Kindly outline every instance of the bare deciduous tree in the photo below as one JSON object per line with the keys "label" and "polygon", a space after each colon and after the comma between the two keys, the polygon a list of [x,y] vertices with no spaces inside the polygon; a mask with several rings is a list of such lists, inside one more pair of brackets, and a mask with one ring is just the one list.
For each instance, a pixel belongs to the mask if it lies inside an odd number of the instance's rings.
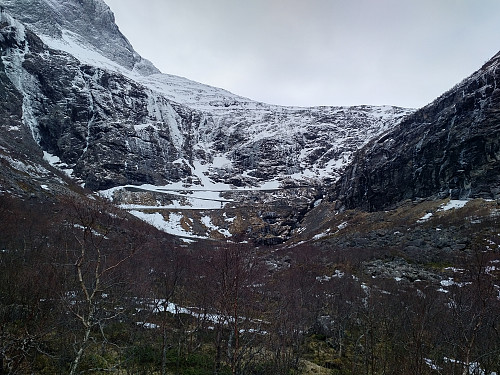
{"label": "bare deciduous tree", "polygon": [[108,241],[113,229],[113,217],[108,214],[100,202],[89,202],[79,203],[73,202],[73,221],[69,222],[68,232],[73,234],[74,241],[67,250],[68,262],[73,258],[73,262],[67,265],[74,270],[68,272],[68,278],[73,273],[73,281],[72,288],[66,291],[63,297],[68,309],[76,319],[81,329],[81,337],[74,340],[75,356],[70,367],[70,375],[76,374],[85,351],[88,346],[94,331],[101,335],[105,342],[104,328],[106,323],[120,314],[120,310],[116,309],[112,302],[112,296],[119,281],[117,277],[119,267],[131,258],[138,249],[133,242],[124,243],[121,249],[107,246]]}

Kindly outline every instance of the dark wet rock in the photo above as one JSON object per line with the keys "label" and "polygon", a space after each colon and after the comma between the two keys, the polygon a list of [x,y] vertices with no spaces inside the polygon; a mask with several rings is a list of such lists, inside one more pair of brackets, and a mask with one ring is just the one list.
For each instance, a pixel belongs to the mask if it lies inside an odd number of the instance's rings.
{"label": "dark wet rock", "polygon": [[477,72],[430,104],[411,115],[394,128],[381,137],[372,141],[358,152],[335,188],[331,198],[339,200],[339,207],[351,208],[355,207],[371,210],[377,210],[393,207],[399,202],[408,199],[413,200],[426,197],[461,199],[477,197],[498,199],[500,183],[500,90],[496,83],[500,76],[500,55],[496,55]]}

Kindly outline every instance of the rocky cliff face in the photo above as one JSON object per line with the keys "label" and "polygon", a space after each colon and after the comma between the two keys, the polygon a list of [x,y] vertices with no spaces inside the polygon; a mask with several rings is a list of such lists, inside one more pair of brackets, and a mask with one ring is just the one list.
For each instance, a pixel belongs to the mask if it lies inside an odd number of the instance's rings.
{"label": "rocky cliff face", "polygon": [[[128,184],[144,184],[165,185],[173,182],[200,185],[208,174],[211,181],[240,186],[255,186],[275,179],[316,180],[338,178],[338,170],[349,161],[351,154],[371,138],[390,128],[411,111],[393,107],[362,107],[340,108],[332,107],[300,108],[280,107],[255,102],[218,89],[177,77],[160,74],[154,69],[137,69],[146,64],[133,50],[115,25],[109,8],[100,0],[75,1],[17,0],[5,2],[6,10],[2,15],[1,46],[5,72],[22,97],[23,122],[43,151],[55,157],[90,189],[97,190]],[[98,40],[94,35],[107,35]],[[26,26],[15,18],[26,21]]]}
{"label": "rocky cliff face", "polygon": [[258,244],[273,245],[288,239],[306,212],[321,200],[324,185],[339,179],[339,172],[350,160],[354,152],[372,138],[391,128],[412,111],[394,107],[320,107],[310,108],[284,107],[255,102],[223,90],[159,72],[149,63],[136,54],[114,23],[112,13],[101,0],[8,0],[0,19],[0,94],[6,99],[0,104],[2,127],[0,158],[5,167],[0,172],[4,191],[25,196],[27,192],[36,196],[57,191],[56,185],[65,186],[64,173],[86,187],[107,196],[116,204],[167,232],[190,238],[247,238]]}
{"label": "rocky cliff face", "polygon": [[[496,56],[477,72],[428,106],[416,112],[391,106],[325,107],[303,108],[274,106],[244,98],[223,90],[162,73],[136,54],[113,22],[113,15],[101,0],[8,0],[0,19],[0,192],[25,198],[75,191],[63,172],[91,190],[99,191],[116,204],[165,231],[190,240],[203,238],[249,240],[261,245],[276,245],[294,237],[319,239],[314,231],[332,220],[332,205],[323,199],[325,191],[342,208],[362,208],[375,211],[392,207],[407,199],[418,201],[422,198],[498,198],[500,194],[499,164],[500,148],[498,131],[500,100],[497,85],[500,57]],[[336,234],[345,225],[341,221],[324,232],[325,236]],[[95,34],[106,35],[107,43],[94,39]]]}
{"label": "rocky cliff face", "polygon": [[371,141],[358,153],[339,182],[333,195],[333,199],[338,199],[343,207],[351,208],[356,207],[372,210],[388,208],[403,200],[433,197],[470,198],[476,197],[491,198],[500,198],[500,90],[497,84],[500,77],[500,54],[497,54],[478,71],[429,105],[414,113],[384,135]]}
{"label": "rocky cliff face", "polygon": [[22,29],[22,25],[4,13],[2,17],[2,57],[6,74],[22,96],[22,106],[16,110],[22,110],[24,126],[31,131],[33,138],[43,150],[58,157],[90,188],[97,189],[123,183],[159,183],[180,177],[171,174],[183,174],[182,169],[175,169],[170,163],[180,157],[182,150],[186,149],[185,140],[179,133],[189,133],[189,127],[193,121],[201,120],[188,109],[177,107],[178,114],[171,103],[123,76],[82,63],[67,53],[50,49],[31,31]]}
{"label": "rocky cliff face", "polygon": [[26,25],[46,42],[51,42],[59,44],[74,44],[90,52],[94,51],[99,53],[127,69],[137,71],[143,74],[160,73],[151,63],[138,55],[114,22],[114,15],[106,4],[101,0],[5,0],[1,1],[7,12]]}

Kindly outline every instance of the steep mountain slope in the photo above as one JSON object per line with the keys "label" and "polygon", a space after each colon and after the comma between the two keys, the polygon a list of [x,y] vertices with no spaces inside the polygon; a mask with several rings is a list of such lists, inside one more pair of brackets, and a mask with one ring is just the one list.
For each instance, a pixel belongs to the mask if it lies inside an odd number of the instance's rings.
{"label": "steep mountain slope", "polygon": [[[392,107],[314,108],[290,108],[257,103],[222,90],[200,84],[178,77],[160,74],[134,52],[114,23],[112,13],[101,0],[75,1],[24,0],[5,2],[6,11],[2,16],[3,31],[2,52],[7,74],[23,97],[24,124],[29,126],[36,142],[48,153],[57,157],[89,188],[97,190],[128,184],[147,184],[162,185],[181,181],[187,184],[203,184],[202,174],[208,174],[213,181],[250,186],[278,178],[291,177],[298,179],[327,177],[337,179],[339,167],[346,164],[352,152],[374,136],[391,127],[410,111]],[[26,22],[27,30],[18,22],[11,15]],[[106,35],[97,40],[96,35]]]}
{"label": "steep mountain slope", "polygon": [[[43,195],[44,187],[48,190],[52,182],[63,190],[65,184],[57,173],[48,163],[44,162],[42,151],[33,139],[30,129],[23,124],[23,119],[27,117],[23,110],[23,97],[6,73],[9,63],[3,59],[0,59],[0,169],[0,194],[26,199]],[[18,48],[22,47],[20,39],[15,38],[16,32],[12,29],[4,28],[0,36],[2,47],[6,44]]]}
{"label": "steep mountain slope", "polygon": [[[167,232],[198,238],[222,238],[245,235],[258,243],[273,244],[282,242],[288,238],[305,212],[319,202],[325,185],[339,179],[339,171],[350,161],[352,153],[372,138],[391,128],[413,111],[389,106],[327,107],[302,108],[277,106],[252,101],[226,91],[160,72],[136,53],[114,23],[113,15],[103,0],[5,0],[0,22],[2,90],[17,99],[8,101],[4,116],[17,122],[4,128],[6,149],[13,153],[11,139],[17,139],[25,145],[27,154],[43,156],[46,161],[36,161],[37,165],[49,163],[93,191],[99,191],[119,205]],[[9,185],[18,186],[17,180]]]}
{"label": "steep mountain slope", "polygon": [[500,54],[497,54],[479,70],[429,105],[417,111],[381,137],[373,140],[357,153],[352,162],[339,182],[332,197],[339,200],[342,206],[348,208],[358,207],[371,210],[378,210],[393,206],[403,200],[433,197],[472,198],[498,198],[500,193],[500,90],[497,85],[500,75]]}
{"label": "steep mountain slope", "polygon": [[68,46],[79,47],[81,52],[89,56],[96,51],[108,59],[129,70],[133,70],[141,74],[160,73],[151,63],[138,55],[128,41],[119,31],[114,21],[114,15],[106,4],[101,0],[83,0],[79,1],[53,0],[3,0],[2,3],[8,11],[20,21],[28,25],[32,31],[47,41]]}

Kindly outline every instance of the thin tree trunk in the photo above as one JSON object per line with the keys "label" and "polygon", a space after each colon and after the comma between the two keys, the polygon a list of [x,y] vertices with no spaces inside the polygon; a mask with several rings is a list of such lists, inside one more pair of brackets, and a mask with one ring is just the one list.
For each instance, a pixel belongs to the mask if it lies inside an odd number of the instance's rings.
{"label": "thin tree trunk", "polygon": [[69,375],[75,375],[81,359],[82,358],[85,347],[86,346],[90,336],[91,329],[91,325],[87,323],[87,326],[84,337],[76,356],[71,366],[70,372]]}
{"label": "thin tree trunk", "polygon": [[216,352],[215,363],[214,374],[217,375],[220,373],[222,352],[222,336],[221,327],[217,327],[216,340]]}
{"label": "thin tree trunk", "polygon": [[167,353],[167,337],[166,322],[163,322],[163,338],[162,357],[162,368],[161,373],[162,375],[166,375],[166,371]]}

